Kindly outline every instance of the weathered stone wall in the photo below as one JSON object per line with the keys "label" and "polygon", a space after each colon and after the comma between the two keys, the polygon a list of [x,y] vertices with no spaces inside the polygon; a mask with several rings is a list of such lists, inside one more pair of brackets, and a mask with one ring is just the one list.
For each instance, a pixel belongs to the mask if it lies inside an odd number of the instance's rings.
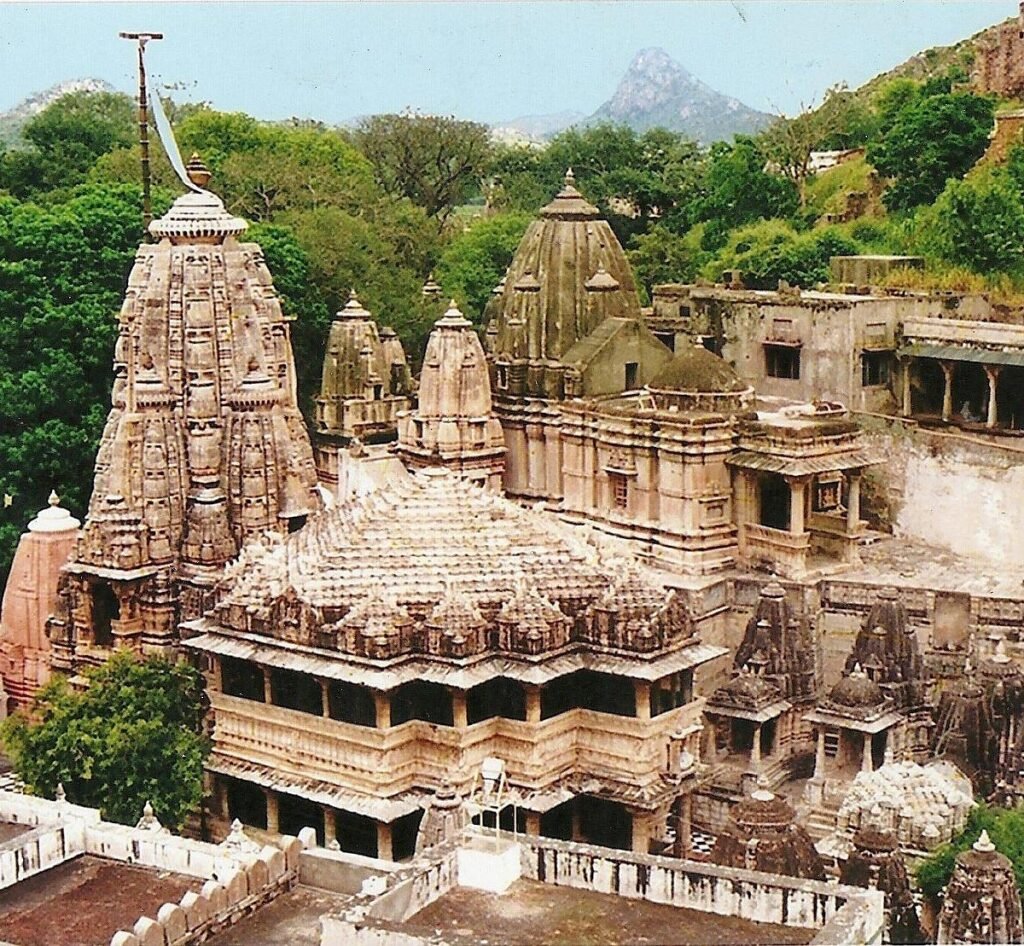
{"label": "weathered stone wall", "polygon": [[977,440],[931,432],[909,430],[877,434],[872,438],[888,461],[878,472],[887,485],[895,536],[920,540],[967,557],[978,557],[997,562],[1019,562],[1024,532],[1024,505],[1019,501],[1024,492],[1024,450],[1013,443],[1006,446],[989,446]]}
{"label": "weathered stone wall", "polygon": [[41,826],[0,845],[0,890],[10,887],[36,874],[57,866],[82,854],[84,850],[84,825],[80,822],[72,822],[67,825]]}

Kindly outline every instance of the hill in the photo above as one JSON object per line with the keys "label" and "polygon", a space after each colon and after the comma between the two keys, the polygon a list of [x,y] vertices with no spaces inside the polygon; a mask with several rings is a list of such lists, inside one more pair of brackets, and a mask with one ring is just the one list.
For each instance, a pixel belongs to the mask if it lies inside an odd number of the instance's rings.
{"label": "hill", "polygon": [[22,143],[21,132],[26,122],[62,96],[76,92],[112,92],[116,91],[110,84],[102,80],[90,78],[82,78],[62,82],[28,97],[9,110],[0,113],[0,147],[19,147]]}
{"label": "hill", "polygon": [[730,139],[736,134],[757,132],[769,124],[774,116],[753,109],[736,99],[722,94],[695,77],[660,48],[648,48],[637,53],[611,98],[592,115],[588,122],[608,121],[625,124],[641,132],[658,125],[687,135],[703,143]]}

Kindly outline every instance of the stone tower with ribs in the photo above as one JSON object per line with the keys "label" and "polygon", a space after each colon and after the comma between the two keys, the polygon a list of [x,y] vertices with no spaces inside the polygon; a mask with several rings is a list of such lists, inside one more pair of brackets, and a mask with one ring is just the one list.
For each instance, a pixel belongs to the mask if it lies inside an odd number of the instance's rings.
{"label": "stone tower with ribs", "polygon": [[149,225],[156,242],[140,245],[120,313],[111,407],[96,460],[93,494],[78,547],[63,573],[58,611],[49,623],[54,668],[68,672],[102,661],[114,645],[147,652],[165,652],[176,644],[178,622],[201,614],[208,593],[246,538],[267,531],[288,533],[321,506],[310,443],[297,403],[289,330],[259,245],[239,241],[247,223],[229,214],[220,199],[205,189],[210,174],[195,155],[188,168],[195,189],[177,199],[166,215]]}

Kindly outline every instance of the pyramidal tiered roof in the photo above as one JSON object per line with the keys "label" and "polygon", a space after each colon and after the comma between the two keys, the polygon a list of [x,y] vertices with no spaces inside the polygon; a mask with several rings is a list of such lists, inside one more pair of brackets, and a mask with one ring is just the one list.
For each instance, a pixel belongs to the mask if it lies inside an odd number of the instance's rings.
{"label": "pyramidal tiered roof", "polygon": [[[271,537],[249,544],[236,561],[228,565],[208,628],[218,624],[220,631],[254,633],[375,659],[415,653],[454,658],[495,650],[528,656],[559,651],[572,644],[656,656],[698,641],[683,601],[638,567],[610,567],[594,548],[560,523],[474,486],[447,470],[431,469],[391,483],[376,492],[328,510],[287,540]],[[628,620],[609,621],[608,590],[618,588]]]}

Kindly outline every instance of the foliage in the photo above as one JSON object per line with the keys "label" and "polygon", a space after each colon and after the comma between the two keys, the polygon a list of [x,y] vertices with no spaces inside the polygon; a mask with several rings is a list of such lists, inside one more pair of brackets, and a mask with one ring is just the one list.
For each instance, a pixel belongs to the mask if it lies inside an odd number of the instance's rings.
{"label": "foliage", "polygon": [[[84,511],[91,488],[93,461],[110,397],[113,346],[122,291],[140,239],[140,195],[138,187],[83,185],[68,200],[45,207],[0,196],[0,491],[13,495],[13,506],[2,511],[5,528],[0,536],[0,577],[7,572],[18,535],[35,512],[44,507],[52,487],[77,514]],[[167,196],[157,192],[154,205],[159,209],[167,207]]]}
{"label": "foliage", "polygon": [[634,238],[626,255],[633,268],[639,284],[650,298],[653,286],[662,283],[691,281],[696,277],[700,268],[707,260],[709,254],[702,250],[692,234],[679,236],[664,226],[655,225],[646,233]]}
{"label": "foliage", "polygon": [[356,144],[372,165],[375,178],[388,194],[410,199],[443,225],[455,207],[477,192],[491,153],[490,133],[487,126],[450,117],[415,114],[393,114],[368,117],[357,126],[354,138]]}
{"label": "foliage", "polygon": [[933,207],[927,209],[918,220],[923,245],[940,258],[982,274],[1019,271],[1024,260],[1024,207],[1019,190],[1006,172],[989,171],[961,181],[951,179]]}
{"label": "foliage", "polygon": [[937,898],[951,879],[957,854],[969,849],[978,838],[983,829],[988,831],[990,839],[998,851],[1011,859],[1019,890],[1024,894],[1024,806],[1006,810],[982,804],[971,810],[964,831],[950,843],[939,846],[916,867],[916,879],[919,887],[926,896]]}
{"label": "foliage", "polygon": [[436,269],[436,276],[447,297],[454,298],[462,306],[468,317],[479,323],[484,308],[493,290],[509,265],[530,221],[530,216],[520,213],[507,213],[477,220],[466,229],[454,236],[442,254]]}
{"label": "foliage", "polygon": [[857,253],[859,248],[856,242],[839,227],[823,227],[807,233],[799,233],[783,220],[769,220],[738,229],[731,234],[727,243],[704,267],[704,275],[715,280],[726,270],[737,269],[742,272],[744,283],[751,288],[768,289],[775,288],[781,279],[793,285],[808,288],[828,280],[830,259],[833,255],[848,255]]}
{"label": "foliage", "polygon": [[968,92],[950,92],[948,82],[933,81],[920,85],[903,81],[893,83],[881,96],[879,108],[881,130],[879,138],[868,146],[867,157],[880,173],[893,179],[883,198],[889,210],[904,210],[935,201],[950,178],[961,178],[977,161],[985,150],[993,121],[994,99]]}
{"label": "foliage", "polygon": [[202,677],[192,666],[155,657],[142,660],[127,652],[119,652],[101,667],[86,672],[90,684],[82,694],[73,691],[64,677],[56,677],[39,691],[29,713],[17,713],[0,726],[0,738],[30,793],[51,797],[61,782],[70,802],[100,809],[105,818],[126,824],[135,824],[149,800],[157,817],[167,826],[178,828],[201,801],[202,767],[209,745],[200,733]]}
{"label": "foliage", "polygon": [[709,161],[703,180],[704,194],[696,201],[695,222],[703,221],[708,223],[705,233],[705,249],[715,250],[724,244],[728,231],[760,219],[783,218],[793,213],[799,203],[797,189],[792,181],[765,171],[766,158],[759,145],[752,138],[738,137],[733,144],[718,143],[711,148]]}
{"label": "foliage", "polygon": [[0,189],[22,198],[58,188],[73,186],[84,181],[91,166],[99,156],[118,147],[128,147],[137,136],[136,111],[131,98],[118,93],[96,92],[78,92],[62,96],[29,120],[23,130],[23,136],[30,145],[29,149],[7,152],[0,155]]}

